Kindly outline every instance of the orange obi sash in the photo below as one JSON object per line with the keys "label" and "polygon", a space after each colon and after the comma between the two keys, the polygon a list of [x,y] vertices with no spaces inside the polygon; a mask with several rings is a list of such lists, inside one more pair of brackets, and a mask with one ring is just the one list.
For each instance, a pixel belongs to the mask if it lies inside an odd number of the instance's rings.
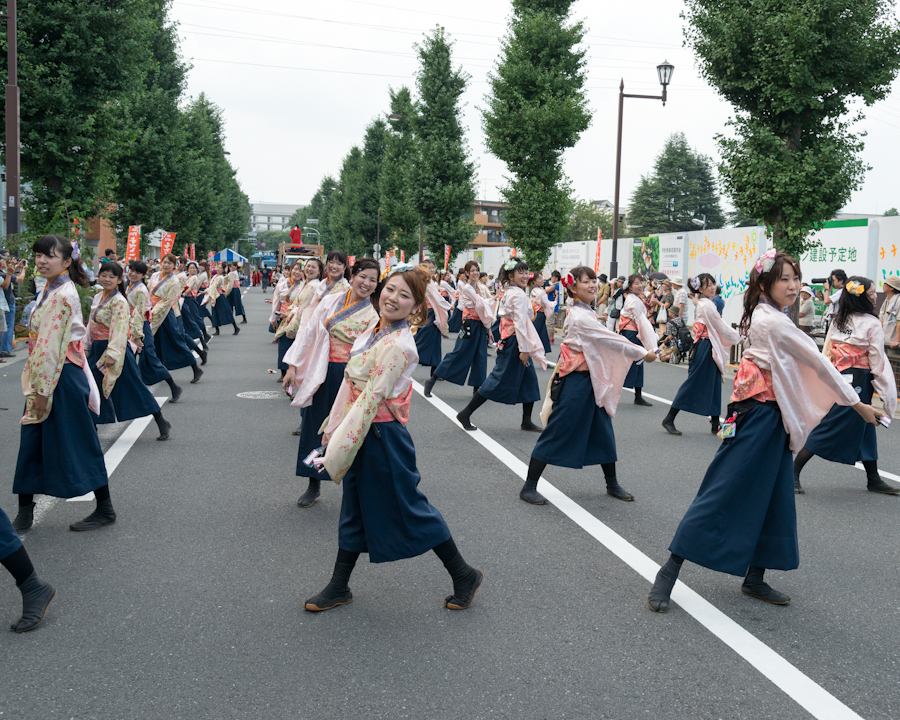
{"label": "orange obi sash", "polygon": [[474,320],[481,321],[476,311],[472,308],[463,308],[463,320]]}
{"label": "orange obi sash", "polygon": [[628,330],[638,332],[638,328],[636,323],[633,319],[629,318],[625,318],[619,327],[619,332],[630,331]]}
{"label": "orange obi sash", "polygon": [[734,381],[734,390],[731,398],[731,402],[737,402],[752,398],[760,402],[772,401],[777,400],[774,391],[771,371],[762,369],[757,366],[750,359],[743,358]]}
{"label": "orange obi sash", "polygon": [[352,348],[352,343],[346,343],[331,336],[329,347],[329,362],[346,363],[349,361],[350,352]]}
{"label": "orange obi sash", "polygon": [[702,339],[709,339],[709,333],[707,327],[703,323],[695,321],[692,327],[692,330],[694,334],[694,341],[698,342]]}
{"label": "orange obi sash", "polygon": [[[389,399],[385,399],[379,402],[373,422],[390,422],[396,420],[405,426],[408,422],[410,401],[412,394],[412,386],[410,386],[407,391],[397,398]],[[351,402],[355,402],[362,392],[350,381],[350,394]]]}
{"label": "orange obi sash", "polygon": [[515,325],[513,319],[506,317],[500,317],[500,330],[501,338],[505,339],[515,334]]}
{"label": "orange obi sash", "polygon": [[88,329],[91,337],[94,340],[108,341],[110,333],[110,328],[96,321],[92,321],[89,325]]}
{"label": "orange obi sash", "polygon": [[588,367],[585,357],[583,353],[571,350],[564,342],[561,347],[558,365],[558,376],[563,377],[573,372],[581,372],[588,371]]}
{"label": "orange obi sash", "polygon": [[862,347],[856,346],[841,342],[833,342],[831,346],[831,360],[836,369],[840,372],[850,368],[870,369],[870,364],[867,349]]}
{"label": "orange obi sash", "polygon": [[[76,365],[82,368],[86,365],[86,357],[83,348],[83,344],[80,339],[79,341],[70,342],[66,351],[66,362]],[[33,351],[34,345],[37,339],[36,335],[28,337],[28,346],[29,356]],[[107,337],[108,339],[108,330]]]}

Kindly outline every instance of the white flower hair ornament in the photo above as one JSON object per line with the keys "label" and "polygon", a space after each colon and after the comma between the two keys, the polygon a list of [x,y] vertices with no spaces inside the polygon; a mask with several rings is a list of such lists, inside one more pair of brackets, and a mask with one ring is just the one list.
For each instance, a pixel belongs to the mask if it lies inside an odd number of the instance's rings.
{"label": "white flower hair ornament", "polygon": [[519,263],[519,260],[516,258],[512,258],[503,265],[503,269],[509,272],[513,270]]}
{"label": "white flower hair ornament", "polygon": [[755,264],[755,268],[760,275],[764,274],[770,271],[774,265],[776,255],[777,251],[773,248],[771,248],[762,256],[757,259]]}

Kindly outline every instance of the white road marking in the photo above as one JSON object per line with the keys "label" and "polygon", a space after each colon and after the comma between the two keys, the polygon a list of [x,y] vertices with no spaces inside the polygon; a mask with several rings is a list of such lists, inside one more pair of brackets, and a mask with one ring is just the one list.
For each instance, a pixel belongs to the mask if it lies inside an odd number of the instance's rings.
{"label": "white road marking", "polygon": [[[764,643],[679,580],[671,596],[684,610],[813,716],[821,720],[863,720],[860,716]],[[537,489],[557,508],[649,582],[653,582],[660,566],[636,547],[552,485],[542,475]],[[481,445],[524,481],[527,474],[527,465],[480,429],[465,433]],[[454,409],[438,398],[433,396],[425,399],[461,429]],[[424,398],[424,387],[414,380],[413,387]]]}

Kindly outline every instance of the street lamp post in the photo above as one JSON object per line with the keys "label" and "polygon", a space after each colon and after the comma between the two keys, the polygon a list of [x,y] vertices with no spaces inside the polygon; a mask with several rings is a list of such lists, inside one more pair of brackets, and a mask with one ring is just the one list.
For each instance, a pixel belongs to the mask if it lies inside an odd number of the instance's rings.
{"label": "street lamp post", "polygon": [[15,235],[19,233],[20,227],[20,105],[19,88],[17,84],[17,9],[16,0],[7,0],[7,14],[0,16],[7,21],[8,75],[7,83],[5,89],[6,187],[7,191],[2,199],[7,214],[6,235]]}
{"label": "street lamp post", "polygon": [[658,77],[662,87],[662,96],[624,94],[624,78],[620,83],[620,90],[618,112],[617,150],[616,163],[613,223],[613,238],[612,257],[610,265],[610,278],[618,276],[617,248],[618,242],[621,159],[623,112],[625,98],[635,98],[661,100],[664,106],[667,100],[667,86],[670,82],[674,71],[674,66],[666,61],[657,66]]}
{"label": "street lamp post", "polygon": [[701,226],[703,231],[705,232],[707,219],[707,215],[703,213],[702,220],[696,218],[692,218],[692,223],[698,226]]}

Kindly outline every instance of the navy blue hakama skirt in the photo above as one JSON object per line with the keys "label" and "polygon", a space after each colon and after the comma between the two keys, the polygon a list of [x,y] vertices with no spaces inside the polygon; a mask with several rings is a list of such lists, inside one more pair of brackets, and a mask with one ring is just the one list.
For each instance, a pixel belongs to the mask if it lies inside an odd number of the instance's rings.
{"label": "navy blue hakama skirt", "polygon": [[212,319],[209,302],[203,304],[202,299],[204,299],[199,297],[195,299],[197,303],[198,311],[201,321],[205,318]]}
{"label": "navy blue hakama skirt", "polygon": [[436,369],[434,374],[438,377],[457,385],[465,385],[468,375],[468,386],[479,387],[484,382],[487,374],[487,356],[486,331],[483,324],[477,320],[472,320],[471,325],[472,330],[470,338],[457,338],[454,350],[445,356]]}
{"label": "navy blue hakama skirt", "polygon": [[329,362],[325,380],[313,396],[311,405],[302,409],[301,414],[302,421],[299,442],[296,475],[302,477],[307,477],[325,480],[331,479],[326,472],[319,473],[316,469],[306,466],[303,462],[310,452],[322,445],[322,436],[319,430],[323,422],[329,415],[343,380],[346,363]]}
{"label": "navy blue hakama skirt", "polygon": [[396,421],[373,423],[353,463],[342,481],[343,493],[339,525],[339,548],[352,552],[368,553],[371,563],[395,561],[420,555],[451,538],[450,531],[440,512],[430,504],[418,487],[421,478],[417,469],[414,444],[405,426]]}
{"label": "navy blue hakama skirt", "polygon": [[[636,361],[632,363],[623,383],[623,388],[642,388],[644,383],[644,363]],[[642,345],[638,336],[637,331],[631,330],[627,330],[620,333],[626,338],[633,343],[640,346]]]}
{"label": "navy blue hakama skirt", "polygon": [[228,300],[233,312],[233,316],[242,316],[246,315],[242,302],[241,292],[239,287],[234,287],[230,292]]}
{"label": "navy blue hakama skirt", "polygon": [[182,321],[186,332],[189,338],[198,340],[202,338],[204,334],[204,323],[199,310],[199,304],[196,298],[187,295],[184,300],[181,310]]}
{"label": "navy blue hakama skirt", "polygon": [[220,295],[211,311],[212,315],[212,327],[218,327],[234,324],[235,321],[231,306],[224,295]]}
{"label": "navy blue hakama skirt", "polygon": [[499,343],[502,338],[500,325],[501,325],[500,317],[498,316],[492,324],[490,329],[490,333],[491,337],[495,343]]}
{"label": "navy blue hakama skirt", "polygon": [[103,454],[88,404],[90,392],[88,381],[82,368],[67,362],[63,366],[53,397],[52,408],[47,418],[41,423],[21,426],[20,444],[13,486],[13,494],[42,494],[62,498],[79,497],[109,484]]}
{"label": "navy blue hakama skirt", "polygon": [[[851,465],[860,462],[878,460],[876,426],[865,422],[852,407],[834,404],[820,424],[812,430],[803,448],[824,459],[834,462]],[[860,369],[863,381],[858,392],[862,403],[871,404],[874,391],[871,378],[871,371],[867,369]]]}
{"label": "navy blue hakama skirt", "polygon": [[689,367],[687,379],[682,384],[677,392],[672,404],[672,408],[708,417],[717,417],[721,414],[722,377],[713,357],[711,342],[705,338],[696,343],[694,357]]}
{"label": "navy blue hakama skirt", "polygon": [[19,536],[13,528],[8,516],[0,507],[0,560],[2,560],[18,550],[23,544]]}
{"label": "navy blue hakama skirt", "polygon": [[463,315],[462,310],[457,306],[452,313],[448,321],[448,333],[453,334],[457,333],[461,330]]}
{"label": "navy blue hakama skirt", "polygon": [[491,373],[479,388],[478,393],[489,400],[510,405],[540,401],[540,393],[533,359],[529,359],[527,366],[522,363],[519,357],[519,348],[516,336],[512,335],[504,341],[504,351],[499,353]]}
{"label": "navy blue hakama skirt", "polygon": [[544,312],[536,312],[533,323],[538,334],[542,342],[545,354],[552,352],[547,325],[547,318]]}
{"label": "navy blue hakama skirt", "polygon": [[431,367],[438,367],[442,361],[441,334],[439,329],[434,323],[435,317],[434,310],[429,308],[426,322],[417,329],[414,338],[419,357],[419,365]]}
{"label": "navy blue hakama skirt", "polygon": [[162,364],[156,354],[155,341],[152,331],[150,322],[145,320],[143,328],[143,347],[137,355],[137,363],[143,383],[149,386],[171,378],[171,374]]}
{"label": "navy blue hakama skirt", "polygon": [[162,364],[170,371],[192,366],[197,364],[197,360],[189,346],[174,314],[170,311],[163,322],[157,330],[154,339],[156,354]]}
{"label": "navy blue hakama skirt", "polygon": [[567,374],[563,379],[559,399],[555,402],[547,423],[532,452],[532,458],[550,465],[579,469],[585,466],[617,462],[616,443],[611,419],[604,408],[597,406],[590,377],[580,372]]}
{"label": "navy blue hakama skirt", "polygon": [[106,424],[126,421],[156,413],[161,409],[143,381],[130,345],[126,345],[126,352],[121,373],[108,398],[103,395],[102,385],[104,376],[97,368],[97,364],[108,345],[107,340],[93,340],[87,359],[100,392],[100,417],[92,414],[95,424]]}
{"label": "navy blue hakama skirt", "polygon": [[289,338],[285,333],[277,338],[277,368],[282,371],[287,372],[288,366],[283,360],[285,354],[294,342],[294,338]]}
{"label": "navy blue hakama skirt", "polygon": [[793,475],[793,458],[779,408],[760,403],[748,411],[732,440],[721,445],[707,471],[697,495],[681,522],[669,548],[671,552],[704,567],[743,577],[750,566],[781,570],[796,569],[799,564],[799,555]]}

